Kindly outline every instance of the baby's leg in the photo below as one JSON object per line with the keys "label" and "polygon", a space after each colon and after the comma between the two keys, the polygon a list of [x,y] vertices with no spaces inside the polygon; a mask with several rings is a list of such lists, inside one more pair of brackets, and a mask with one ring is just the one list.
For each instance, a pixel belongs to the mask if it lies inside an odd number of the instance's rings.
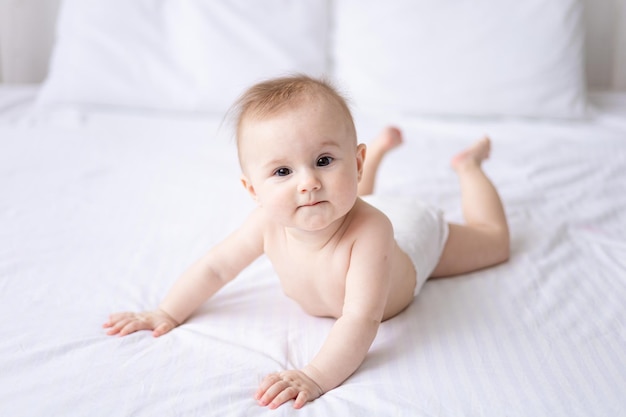
{"label": "baby's leg", "polygon": [[463,214],[466,224],[462,225],[450,224],[449,236],[439,262],[432,275],[436,277],[455,275],[487,267],[506,261],[509,256],[509,232],[507,222],[502,204],[496,189],[484,173],[480,164],[489,156],[491,144],[489,138],[483,138],[467,149],[452,158],[451,165],[458,175],[460,183]]}
{"label": "baby's leg", "polygon": [[384,129],[368,146],[361,180],[358,187],[358,195],[368,195],[373,193],[376,175],[380,164],[385,154],[389,151],[402,143],[402,133],[397,127],[389,126]]}

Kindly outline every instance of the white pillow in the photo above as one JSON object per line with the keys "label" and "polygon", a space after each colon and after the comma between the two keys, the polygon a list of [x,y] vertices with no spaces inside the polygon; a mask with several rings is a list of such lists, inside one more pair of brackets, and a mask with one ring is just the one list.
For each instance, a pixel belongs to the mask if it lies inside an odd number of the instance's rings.
{"label": "white pillow", "polygon": [[246,87],[261,79],[293,72],[303,72],[316,76],[327,72],[328,5],[320,0],[264,0],[260,2],[244,0],[64,0],[57,26],[57,37],[48,77],[45,81],[38,99],[39,105],[118,106],[145,109],[178,110],[223,113]]}
{"label": "white pillow", "polygon": [[499,115],[572,118],[584,115],[586,109],[582,17],[582,4],[577,0],[335,0],[334,63],[336,77],[360,109],[417,115],[441,115],[484,116]]}

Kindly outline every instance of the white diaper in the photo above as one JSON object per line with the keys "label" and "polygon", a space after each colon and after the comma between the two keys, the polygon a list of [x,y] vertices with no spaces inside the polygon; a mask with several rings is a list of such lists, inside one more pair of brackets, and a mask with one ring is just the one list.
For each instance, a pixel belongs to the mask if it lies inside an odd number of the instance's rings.
{"label": "white diaper", "polygon": [[415,197],[367,195],[361,199],[382,211],[390,220],[394,228],[394,236],[399,246],[412,260],[417,273],[417,282],[414,295],[418,294],[421,288],[436,267],[443,251],[449,232],[448,224],[444,219],[442,211],[421,201]]}

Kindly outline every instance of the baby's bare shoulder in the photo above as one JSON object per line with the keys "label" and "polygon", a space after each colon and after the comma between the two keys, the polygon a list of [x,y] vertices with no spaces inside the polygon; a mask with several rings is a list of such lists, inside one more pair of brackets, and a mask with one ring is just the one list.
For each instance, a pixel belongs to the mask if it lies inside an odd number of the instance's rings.
{"label": "baby's bare shoulder", "polygon": [[355,207],[355,225],[369,230],[380,231],[386,230],[391,231],[393,230],[393,226],[387,216],[380,210],[366,202],[359,199]]}
{"label": "baby's bare shoulder", "polygon": [[254,240],[263,241],[267,232],[269,223],[267,217],[263,211],[256,207],[247,217],[240,226],[237,232],[241,238]]}
{"label": "baby's bare shoulder", "polygon": [[386,215],[376,208],[360,199],[355,206],[352,222],[351,220],[348,235],[352,236],[357,240],[366,239],[385,240],[393,239],[393,227]]}

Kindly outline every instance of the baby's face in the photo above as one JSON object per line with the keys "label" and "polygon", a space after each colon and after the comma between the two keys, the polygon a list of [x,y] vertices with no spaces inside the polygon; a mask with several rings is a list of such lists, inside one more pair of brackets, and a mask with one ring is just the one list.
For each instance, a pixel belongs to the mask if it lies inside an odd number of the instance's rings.
{"label": "baby's face", "polygon": [[353,206],[357,197],[357,187],[361,174],[365,152],[364,144],[357,146],[354,132],[337,105],[319,100],[314,100],[262,120],[246,120],[240,129],[239,142],[240,158],[243,170],[242,182],[258,204],[271,212],[273,218],[285,226],[310,231],[322,230],[343,218]]}

